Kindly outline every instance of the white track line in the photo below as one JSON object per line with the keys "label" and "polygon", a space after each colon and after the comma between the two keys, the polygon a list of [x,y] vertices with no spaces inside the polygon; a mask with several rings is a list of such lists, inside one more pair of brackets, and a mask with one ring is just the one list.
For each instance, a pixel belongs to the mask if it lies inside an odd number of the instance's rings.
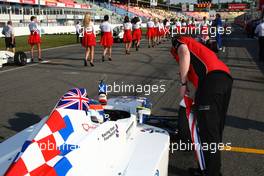
{"label": "white track line", "polygon": [[0,74],[12,71],[23,69],[29,67],[31,67],[41,64],[49,63],[51,61],[48,60],[46,61],[41,62],[43,63],[34,63],[29,65],[23,66],[18,67],[14,68],[1,71],[0,70]]}
{"label": "white track line", "polygon": [[[29,67],[35,66],[39,64],[51,62],[48,60],[46,61],[41,62],[43,63],[35,63],[28,65],[20,67],[13,68],[1,71],[0,70],[0,74],[12,71],[23,69]],[[64,48],[69,47],[75,46],[79,44],[70,44],[72,45],[67,45],[61,46],[50,48],[42,49],[42,51],[47,51],[51,50]],[[24,53],[28,53],[31,51],[27,51]]]}
{"label": "white track line", "polygon": [[[51,50],[64,48],[78,45],[79,44],[69,44],[71,45],[57,46],[59,47],[47,48],[41,50],[43,51],[47,51]],[[25,51],[25,53],[30,53],[30,51]]]}
{"label": "white track line", "polygon": [[[79,45],[81,46],[80,42],[79,44],[75,43],[77,44],[73,44],[61,46],[50,48],[42,49],[42,51],[47,51],[55,49],[59,49],[63,48],[70,47],[74,46]],[[29,52],[28,50],[27,52]]]}

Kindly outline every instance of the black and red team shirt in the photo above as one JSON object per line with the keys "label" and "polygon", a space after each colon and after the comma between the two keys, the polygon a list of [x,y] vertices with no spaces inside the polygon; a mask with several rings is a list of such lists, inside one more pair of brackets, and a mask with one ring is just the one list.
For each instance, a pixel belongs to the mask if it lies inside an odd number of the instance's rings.
{"label": "black and red team shirt", "polygon": [[172,54],[175,58],[178,63],[179,61],[179,56],[177,55],[177,51],[178,47],[182,44],[186,44],[190,52],[190,66],[188,74],[188,80],[196,87],[194,88],[198,88],[199,82],[201,82],[210,72],[215,71],[221,71],[226,73],[230,75],[230,71],[228,67],[219,59],[218,58],[215,53],[202,44],[197,41],[191,37],[181,37],[177,39],[177,44],[171,51]]}

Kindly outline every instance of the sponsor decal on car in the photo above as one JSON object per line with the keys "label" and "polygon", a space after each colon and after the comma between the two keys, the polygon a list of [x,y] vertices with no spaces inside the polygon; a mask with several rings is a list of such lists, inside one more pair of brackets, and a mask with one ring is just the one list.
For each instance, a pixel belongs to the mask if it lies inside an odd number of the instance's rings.
{"label": "sponsor decal on car", "polygon": [[92,130],[98,127],[94,125],[90,125],[86,123],[83,123],[82,125],[83,129],[87,132],[90,130]]}
{"label": "sponsor decal on car", "polygon": [[109,139],[113,136],[117,134],[118,132],[119,134],[118,130],[118,126],[116,125],[112,127],[104,133],[103,132],[102,136],[104,140],[105,141]]}

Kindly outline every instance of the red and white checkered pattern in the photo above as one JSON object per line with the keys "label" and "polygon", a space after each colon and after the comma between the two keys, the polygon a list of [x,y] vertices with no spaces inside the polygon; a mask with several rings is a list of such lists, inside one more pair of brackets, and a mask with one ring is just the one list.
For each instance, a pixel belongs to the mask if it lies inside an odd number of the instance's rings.
{"label": "red and white checkered pattern", "polygon": [[60,151],[56,148],[64,143],[64,142],[58,131],[61,129],[66,127],[62,117],[56,109],[50,116],[46,123],[43,126],[32,142],[28,147],[17,161],[11,165],[6,174],[6,176],[40,176],[42,172],[46,174],[50,172],[49,176],[56,175],[55,171],[52,166],[56,165],[54,164],[61,158],[59,155]]}

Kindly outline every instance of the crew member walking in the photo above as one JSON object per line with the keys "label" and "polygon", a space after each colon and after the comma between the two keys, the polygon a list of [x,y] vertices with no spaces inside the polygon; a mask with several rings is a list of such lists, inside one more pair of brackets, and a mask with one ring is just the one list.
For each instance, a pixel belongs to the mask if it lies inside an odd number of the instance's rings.
{"label": "crew member walking", "polygon": [[37,21],[37,17],[33,16],[31,16],[30,20],[32,21],[29,24],[29,26],[30,34],[28,38],[28,42],[31,47],[31,60],[33,63],[34,59],[34,46],[37,45],[38,53],[38,60],[41,61],[42,61],[41,54],[41,45],[40,30],[38,28]]}
{"label": "crew member walking", "polygon": [[102,31],[102,36],[100,42],[100,43],[103,47],[104,48],[102,58],[103,63],[105,60],[106,55],[108,54],[108,60],[111,61],[112,61],[112,51],[113,39],[112,32],[113,34],[112,30],[113,31],[112,25],[108,22],[109,20],[109,16],[107,15],[104,16],[104,22],[100,25],[101,33]]}
{"label": "crew member walking", "polygon": [[262,63],[264,63],[264,18],[261,23],[256,27],[255,32],[257,34],[259,43],[259,61]]}
{"label": "crew member walking", "polygon": [[87,66],[87,62],[89,59],[90,56],[90,64],[93,68],[94,64],[94,48],[96,45],[96,35],[93,22],[92,23],[91,18],[89,14],[87,13],[84,18],[83,23],[83,33],[82,46],[85,47],[86,51],[85,52],[84,66]]}
{"label": "crew member walking", "polygon": [[124,32],[123,41],[125,44],[125,51],[126,49],[125,53],[127,54],[130,54],[130,50],[132,42],[132,33],[131,35],[132,29],[132,25],[130,21],[128,16],[125,16],[124,21],[123,28],[124,26]]}
{"label": "crew member walking", "polygon": [[[195,115],[197,118],[201,143],[209,145],[218,145],[222,140],[224,126],[231,93],[233,80],[230,74],[229,68],[220,60],[218,58],[215,53],[202,44],[190,37],[179,36],[172,39],[173,46],[171,52],[179,64],[180,78],[180,95],[182,99],[188,91],[188,82],[192,83],[196,89],[195,100]],[[220,152],[217,148],[216,152],[211,150],[203,151],[205,158],[205,168],[206,166],[205,175],[208,176],[220,176],[221,160]],[[202,175],[202,173],[195,169],[190,169],[191,175]]]}
{"label": "crew member walking", "polygon": [[82,27],[79,21],[78,20],[75,27],[76,31],[76,43],[79,43],[81,41],[82,43],[82,37],[84,37],[80,35],[82,32]]}
{"label": "crew member walking", "polygon": [[11,48],[14,54],[15,52],[15,39],[14,30],[12,25],[12,21],[8,21],[6,26],[3,27],[2,33],[5,37],[5,43],[7,52],[8,51],[9,51]]}
{"label": "crew member walking", "polygon": [[218,50],[222,50],[223,49],[222,46],[222,34],[220,32],[221,30],[219,29],[223,27],[222,22],[222,20],[220,14],[216,14],[215,24],[216,28],[216,38]]}

